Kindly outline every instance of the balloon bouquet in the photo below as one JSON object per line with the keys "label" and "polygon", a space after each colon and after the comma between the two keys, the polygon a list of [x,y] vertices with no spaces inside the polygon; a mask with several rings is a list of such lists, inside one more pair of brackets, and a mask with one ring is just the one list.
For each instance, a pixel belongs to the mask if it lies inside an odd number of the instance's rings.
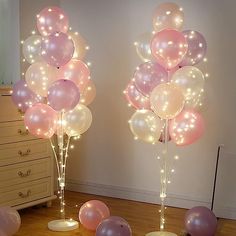
{"label": "balloon bouquet", "polygon": [[64,199],[65,177],[66,165],[71,138],[76,139],[90,127],[92,120],[91,112],[87,106],[92,102],[95,96],[96,92],[95,86],[90,78],[90,72],[88,66],[82,61],[88,48],[84,39],[80,36],[78,32],[72,32],[69,26],[68,18],[61,8],[55,7],[46,7],[37,16],[37,26],[39,35],[34,34],[23,42],[23,54],[26,61],[31,64],[25,74],[25,78],[18,81],[13,87],[13,91],[12,98],[17,107],[24,113],[24,119],[25,125],[31,134],[39,138],[50,139],[53,151],[55,157],[58,174],[59,191],[61,220],[49,222],[48,226],[51,230],[60,231],[67,231],[78,227],[78,222],[65,219],[65,203]]}
{"label": "balloon bouquet", "polygon": [[160,182],[160,197],[161,201],[160,226],[160,231],[149,233],[148,236],[155,235],[175,235],[175,234],[164,231],[165,219],[164,215],[165,207],[165,200],[171,171],[169,163],[170,159],[168,152],[168,143],[171,139],[178,146],[184,146],[189,145],[197,141],[202,135],[204,131],[204,121],[201,115],[198,111],[201,104],[205,80],[203,73],[195,66],[199,62],[204,61],[207,47],[205,39],[199,32],[191,30],[181,31],[183,26],[184,18],[183,9],[174,3],[163,3],[156,8],[153,18],[153,22],[154,30],[153,34],[146,33],[141,35],[139,40],[135,44],[137,53],[144,62],[144,63],[138,66],[132,78],[124,92],[126,99],[130,105],[137,109],[129,121],[130,128],[135,138],[150,143],[155,144],[163,141],[165,145],[161,159]]}

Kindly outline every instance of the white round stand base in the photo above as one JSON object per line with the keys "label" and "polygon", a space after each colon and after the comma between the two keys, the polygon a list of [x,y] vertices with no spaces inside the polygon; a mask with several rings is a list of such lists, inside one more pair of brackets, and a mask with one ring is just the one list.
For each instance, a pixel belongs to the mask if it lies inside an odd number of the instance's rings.
{"label": "white round stand base", "polygon": [[79,226],[78,222],[74,220],[68,219],[62,219],[58,220],[54,220],[49,222],[48,224],[48,228],[53,231],[69,231],[77,229]]}
{"label": "white round stand base", "polygon": [[169,232],[163,231],[158,231],[154,232],[151,232],[145,235],[148,236],[177,236],[177,234]]}

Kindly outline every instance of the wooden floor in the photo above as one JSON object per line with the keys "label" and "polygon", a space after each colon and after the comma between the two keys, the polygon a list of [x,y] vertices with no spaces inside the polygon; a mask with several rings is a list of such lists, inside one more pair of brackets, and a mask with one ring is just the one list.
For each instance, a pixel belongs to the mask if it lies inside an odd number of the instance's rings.
{"label": "wooden floor", "polygon": [[[156,205],[124,200],[97,196],[72,192],[66,192],[66,201],[68,205],[75,206],[77,203],[79,208],[84,202],[93,199],[102,200],[110,208],[111,214],[123,217],[129,222],[133,232],[133,236],[142,236],[149,232],[157,230],[159,223],[158,214],[159,207]],[[52,232],[47,229],[47,222],[54,219],[58,219],[59,213],[58,201],[54,201],[51,208],[41,207],[25,209],[20,211],[20,213],[22,220],[22,225],[20,231],[15,235],[18,236],[69,236],[94,236],[95,232],[87,231],[81,224],[79,229],[74,231],[61,233],[56,232]],[[166,229],[179,235],[183,229],[183,223],[184,215],[186,210],[175,208],[167,208],[166,217]],[[216,236],[236,236],[236,221],[219,219],[218,230]],[[77,208],[68,206],[66,209],[68,218],[77,219],[78,212]]]}

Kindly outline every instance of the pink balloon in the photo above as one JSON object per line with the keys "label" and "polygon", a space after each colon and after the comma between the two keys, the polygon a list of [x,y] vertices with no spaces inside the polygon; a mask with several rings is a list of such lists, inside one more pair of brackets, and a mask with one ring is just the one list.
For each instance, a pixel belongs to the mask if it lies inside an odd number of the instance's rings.
{"label": "pink balloon", "polygon": [[188,50],[183,60],[180,64],[182,66],[186,66],[190,65],[191,66],[196,64],[203,60],[204,56],[205,57],[207,49],[207,44],[205,39],[203,35],[200,33],[196,31],[188,30],[182,32],[187,41],[188,45]]}
{"label": "pink balloon", "polygon": [[27,110],[24,117],[25,126],[27,127],[30,133],[39,138],[51,138],[55,132],[56,131],[57,123],[57,115],[56,111],[46,104],[38,103],[32,107]]}
{"label": "pink balloon", "polygon": [[42,42],[42,58],[49,64],[55,67],[60,67],[64,65],[70,61],[72,59],[74,51],[74,44],[70,37],[66,34],[61,32],[56,32],[44,38]]}
{"label": "pink balloon", "polygon": [[74,108],[78,103],[80,99],[80,93],[78,88],[75,83],[69,80],[62,80],[62,79],[54,82],[50,87],[48,91],[48,102],[49,104],[54,110],[59,111],[68,111]]}
{"label": "pink balloon", "polygon": [[15,105],[23,112],[24,112],[30,107],[39,102],[43,102],[43,98],[41,96],[37,95],[32,91],[29,89],[25,81],[26,80],[20,79],[22,80],[17,81],[13,86],[12,100]]}
{"label": "pink balloon", "polygon": [[168,81],[168,74],[166,70],[160,65],[156,63],[152,62],[147,62],[140,65],[135,72],[134,77],[134,81],[137,89],[146,96],[149,96],[153,89],[158,85],[162,83],[167,83]]}
{"label": "pink balloon", "polygon": [[96,230],[97,226],[101,223],[101,221],[109,217],[110,216],[110,212],[108,207],[102,202],[97,200],[91,200],[82,205],[79,212],[79,219],[82,225],[87,229],[92,230]]}
{"label": "pink balloon", "polygon": [[81,92],[82,91],[84,90],[86,85],[88,82],[90,74],[89,68],[88,67],[83,61],[75,59],[72,59],[70,62],[63,66],[59,68],[59,77],[65,79],[73,81],[79,88]]}
{"label": "pink balloon", "polygon": [[169,132],[172,140],[175,143],[179,146],[183,146],[192,144],[196,141],[203,135],[205,128],[204,120],[200,114],[192,109],[185,109],[176,117],[170,122]]}
{"label": "pink balloon", "polygon": [[150,110],[150,100],[149,98],[144,96],[141,92],[138,91],[133,81],[131,81],[126,88],[124,92],[126,100],[135,108],[138,109],[145,109]]}
{"label": "pink balloon", "polygon": [[92,103],[96,95],[96,89],[95,85],[91,79],[89,79],[85,86],[85,88],[80,92],[81,96],[80,103],[81,103],[87,106]]}
{"label": "pink balloon", "polygon": [[54,6],[52,7],[47,7],[42,10],[37,16],[37,28],[41,35],[46,36],[47,36],[53,33],[60,32],[66,33],[67,32],[69,27],[69,23],[68,18],[62,9],[58,7]]}
{"label": "pink balloon", "polygon": [[184,57],[187,52],[188,46],[186,38],[184,36],[181,32],[171,29],[165,29],[155,34],[151,42],[151,50],[154,57],[159,64],[160,64],[165,68],[169,70],[175,67],[182,61]]}
{"label": "pink balloon", "polygon": [[[14,209],[8,206],[3,206],[5,207],[0,207],[0,236],[8,236],[15,235],[19,229],[21,224],[21,219],[19,213]],[[3,232],[1,235],[1,231]]]}

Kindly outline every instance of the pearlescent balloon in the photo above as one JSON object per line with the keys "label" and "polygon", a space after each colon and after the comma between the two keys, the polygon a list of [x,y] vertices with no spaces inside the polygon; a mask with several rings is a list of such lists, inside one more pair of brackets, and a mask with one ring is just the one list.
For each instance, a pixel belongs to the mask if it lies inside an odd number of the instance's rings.
{"label": "pearlescent balloon", "polygon": [[87,105],[91,104],[96,96],[96,88],[92,80],[89,79],[85,86],[84,90],[81,93],[80,103],[87,106]]}
{"label": "pearlescent balloon", "polygon": [[147,62],[140,65],[135,72],[134,77],[134,82],[136,86],[136,87],[140,92],[146,96],[149,96],[153,89],[158,85],[162,83],[166,83],[168,80],[168,74],[166,70],[160,65],[156,63],[152,62]]}
{"label": "pearlescent balloon", "polygon": [[74,51],[73,58],[82,60],[86,55],[88,48],[89,50],[89,45],[88,47],[87,43],[83,37],[77,32],[69,32],[68,34],[71,38],[74,44],[75,49]]}
{"label": "pearlescent balloon", "polygon": [[28,62],[31,64],[33,63],[42,61],[41,52],[41,50],[42,36],[37,35],[33,35],[29,37],[24,41],[22,51],[23,55],[27,62]]}
{"label": "pearlescent balloon", "polygon": [[91,200],[82,205],[79,212],[79,219],[81,223],[86,229],[93,230],[93,231],[96,230],[97,227],[102,221],[110,216],[110,212],[108,206],[107,208],[106,204],[98,200]]}
{"label": "pearlescent balloon", "polygon": [[[20,227],[21,223],[21,219],[19,213],[14,209],[10,207],[6,206],[2,206],[1,208],[0,206],[0,235],[3,236],[10,236],[15,235],[18,231]],[[1,235],[1,230],[4,233],[2,234]]]}
{"label": "pearlescent balloon", "polygon": [[185,228],[188,233],[192,236],[211,236],[215,235],[217,228],[217,219],[213,212],[209,209],[205,207],[201,206],[199,206],[191,209],[186,212],[185,219]]}
{"label": "pearlescent balloon", "polygon": [[74,44],[71,38],[71,37],[64,33],[60,32],[56,32],[56,33],[51,34],[43,39],[42,44],[42,58],[50,65],[58,68],[64,65],[69,62],[72,58],[74,53]]}
{"label": "pearlescent balloon", "polygon": [[32,91],[41,96],[46,97],[48,92],[48,90],[51,84],[58,79],[57,73],[58,73],[56,68],[51,66],[44,62],[39,62],[32,64],[27,70],[25,76],[26,81],[28,86]]}
{"label": "pearlescent balloon", "polygon": [[208,107],[210,101],[208,100],[210,100],[209,95],[209,91],[207,91],[207,93],[202,91],[199,95],[195,97],[195,98],[185,102],[185,108],[192,109],[196,110],[194,111],[202,112],[206,111]]}
{"label": "pearlescent balloon", "polygon": [[146,142],[151,143],[157,143],[161,135],[162,123],[159,117],[155,115],[152,111],[146,110],[137,110],[132,116],[130,120],[129,121],[130,128],[135,138],[140,139]]}
{"label": "pearlescent balloon", "polygon": [[57,80],[57,81],[53,83],[50,87],[48,91],[48,103],[54,110],[59,111],[68,111],[75,108],[75,107],[78,103],[80,99],[80,95],[79,90],[75,83],[69,80]]}
{"label": "pearlescent balloon", "polygon": [[96,236],[132,236],[132,233],[131,228],[128,223],[127,221],[120,217],[116,216],[112,216],[102,221],[97,228],[96,232]]}
{"label": "pearlescent balloon", "polygon": [[70,62],[63,66],[59,68],[59,77],[64,79],[73,81],[79,88],[82,92],[85,88],[90,76],[90,72],[88,67],[83,61],[75,59],[72,59]]}
{"label": "pearlescent balloon", "polygon": [[153,56],[152,55],[150,46],[151,40],[153,36],[153,34],[149,32],[148,32],[141,34],[138,38],[135,43],[136,51],[141,60],[145,62],[151,61],[153,60]]}
{"label": "pearlescent balloon", "polygon": [[188,101],[194,99],[198,97],[198,96],[203,90],[205,82],[204,76],[202,72],[197,68],[193,66],[185,66],[181,68],[174,73],[171,79],[171,82],[179,86],[182,90],[186,100]]}
{"label": "pearlescent balloon", "polygon": [[184,106],[185,102],[185,98],[180,88],[173,84],[161,84],[156,87],[152,92],[150,97],[151,107],[153,110],[160,118],[165,119],[172,119],[179,114],[182,110]]}
{"label": "pearlescent balloon", "polygon": [[151,42],[151,48],[152,54],[158,63],[160,64],[165,68],[169,70],[175,67],[182,61],[184,57],[187,52],[188,46],[187,41],[183,34],[181,32],[171,29],[165,29],[155,34]]}
{"label": "pearlescent balloon", "polygon": [[191,30],[187,30],[182,32],[187,41],[188,45],[188,50],[181,63],[180,62],[180,66],[193,65],[194,65],[202,61],[206,54],[207,48],[207,44],[205,39],[203,35],[200,33],[196,31]]}
{"label": "pearlescent balloon", "polygon": [[14,104],[23,112],[24,112],[30,107],[39,102],[43,102],[43,98],[41,96],[37,95],[32,91],[30,90],[25,81],[25,80],[22,79],[18,81],[13,85],[13,92],[11,97]]}
{"label": "pearlescent balloon", "polygon": [[138,91],[134,83],[134,81],[131,81],[126,88],[124,92],[126,100],[127,100],[129,104],[133,106],[134,108],[139,109],[145,109],[149,110],[150,108],[150,99],[142,94],[140,91]]}
{"label": "pearlescent balloon", "polygon": [[92,121],[92,116],[91,111],[87,107],[82,104],[78,104],[74,109],[69,111],[64,115],[65,125],[65,132],[66,132],[68,136],[78,136],[87,131],[91,125]]}
{"label": "pearlescent balloon", "polygon": [[55,110],[54,110],[49,106],[45,104],[39,103],[37,103],[37,104],[27,110],[24,117],[25,126],[26,126],[30,133],[39,138],[51,138],[55,132],[57,127],[57,114]]}
{"label": "pearlescent balloon", "polygon": [[42,10],[37,16],[37,28],[41,35],[46,36],[57,32],[61,32],[65,33],[67,32],[69,27],[69,23],[68,18],[62,9],[58,7],[54,6],[50,7],[47,7]]}
{"label": "pearlescent balloon", "polygon": [[179,115],[172,120],[171,119],[169,130],[172,141],[179,146],[183,146],[192,144],[193,143],[199,139],[203,134],[205,129],[205,126],[204,121],[202,117],[199,113],[192,109],[184,109]]}
{"label": "pearlescent balloon", "polygon": [[169,2],[167,3],[163,3],[161,4],[155,9],[153,17],[153,26],[156,32],[166,29],[170,29],[181,30],[183,26],[184,20],[184,16],[183,9],[176,4],[174,3]]}

